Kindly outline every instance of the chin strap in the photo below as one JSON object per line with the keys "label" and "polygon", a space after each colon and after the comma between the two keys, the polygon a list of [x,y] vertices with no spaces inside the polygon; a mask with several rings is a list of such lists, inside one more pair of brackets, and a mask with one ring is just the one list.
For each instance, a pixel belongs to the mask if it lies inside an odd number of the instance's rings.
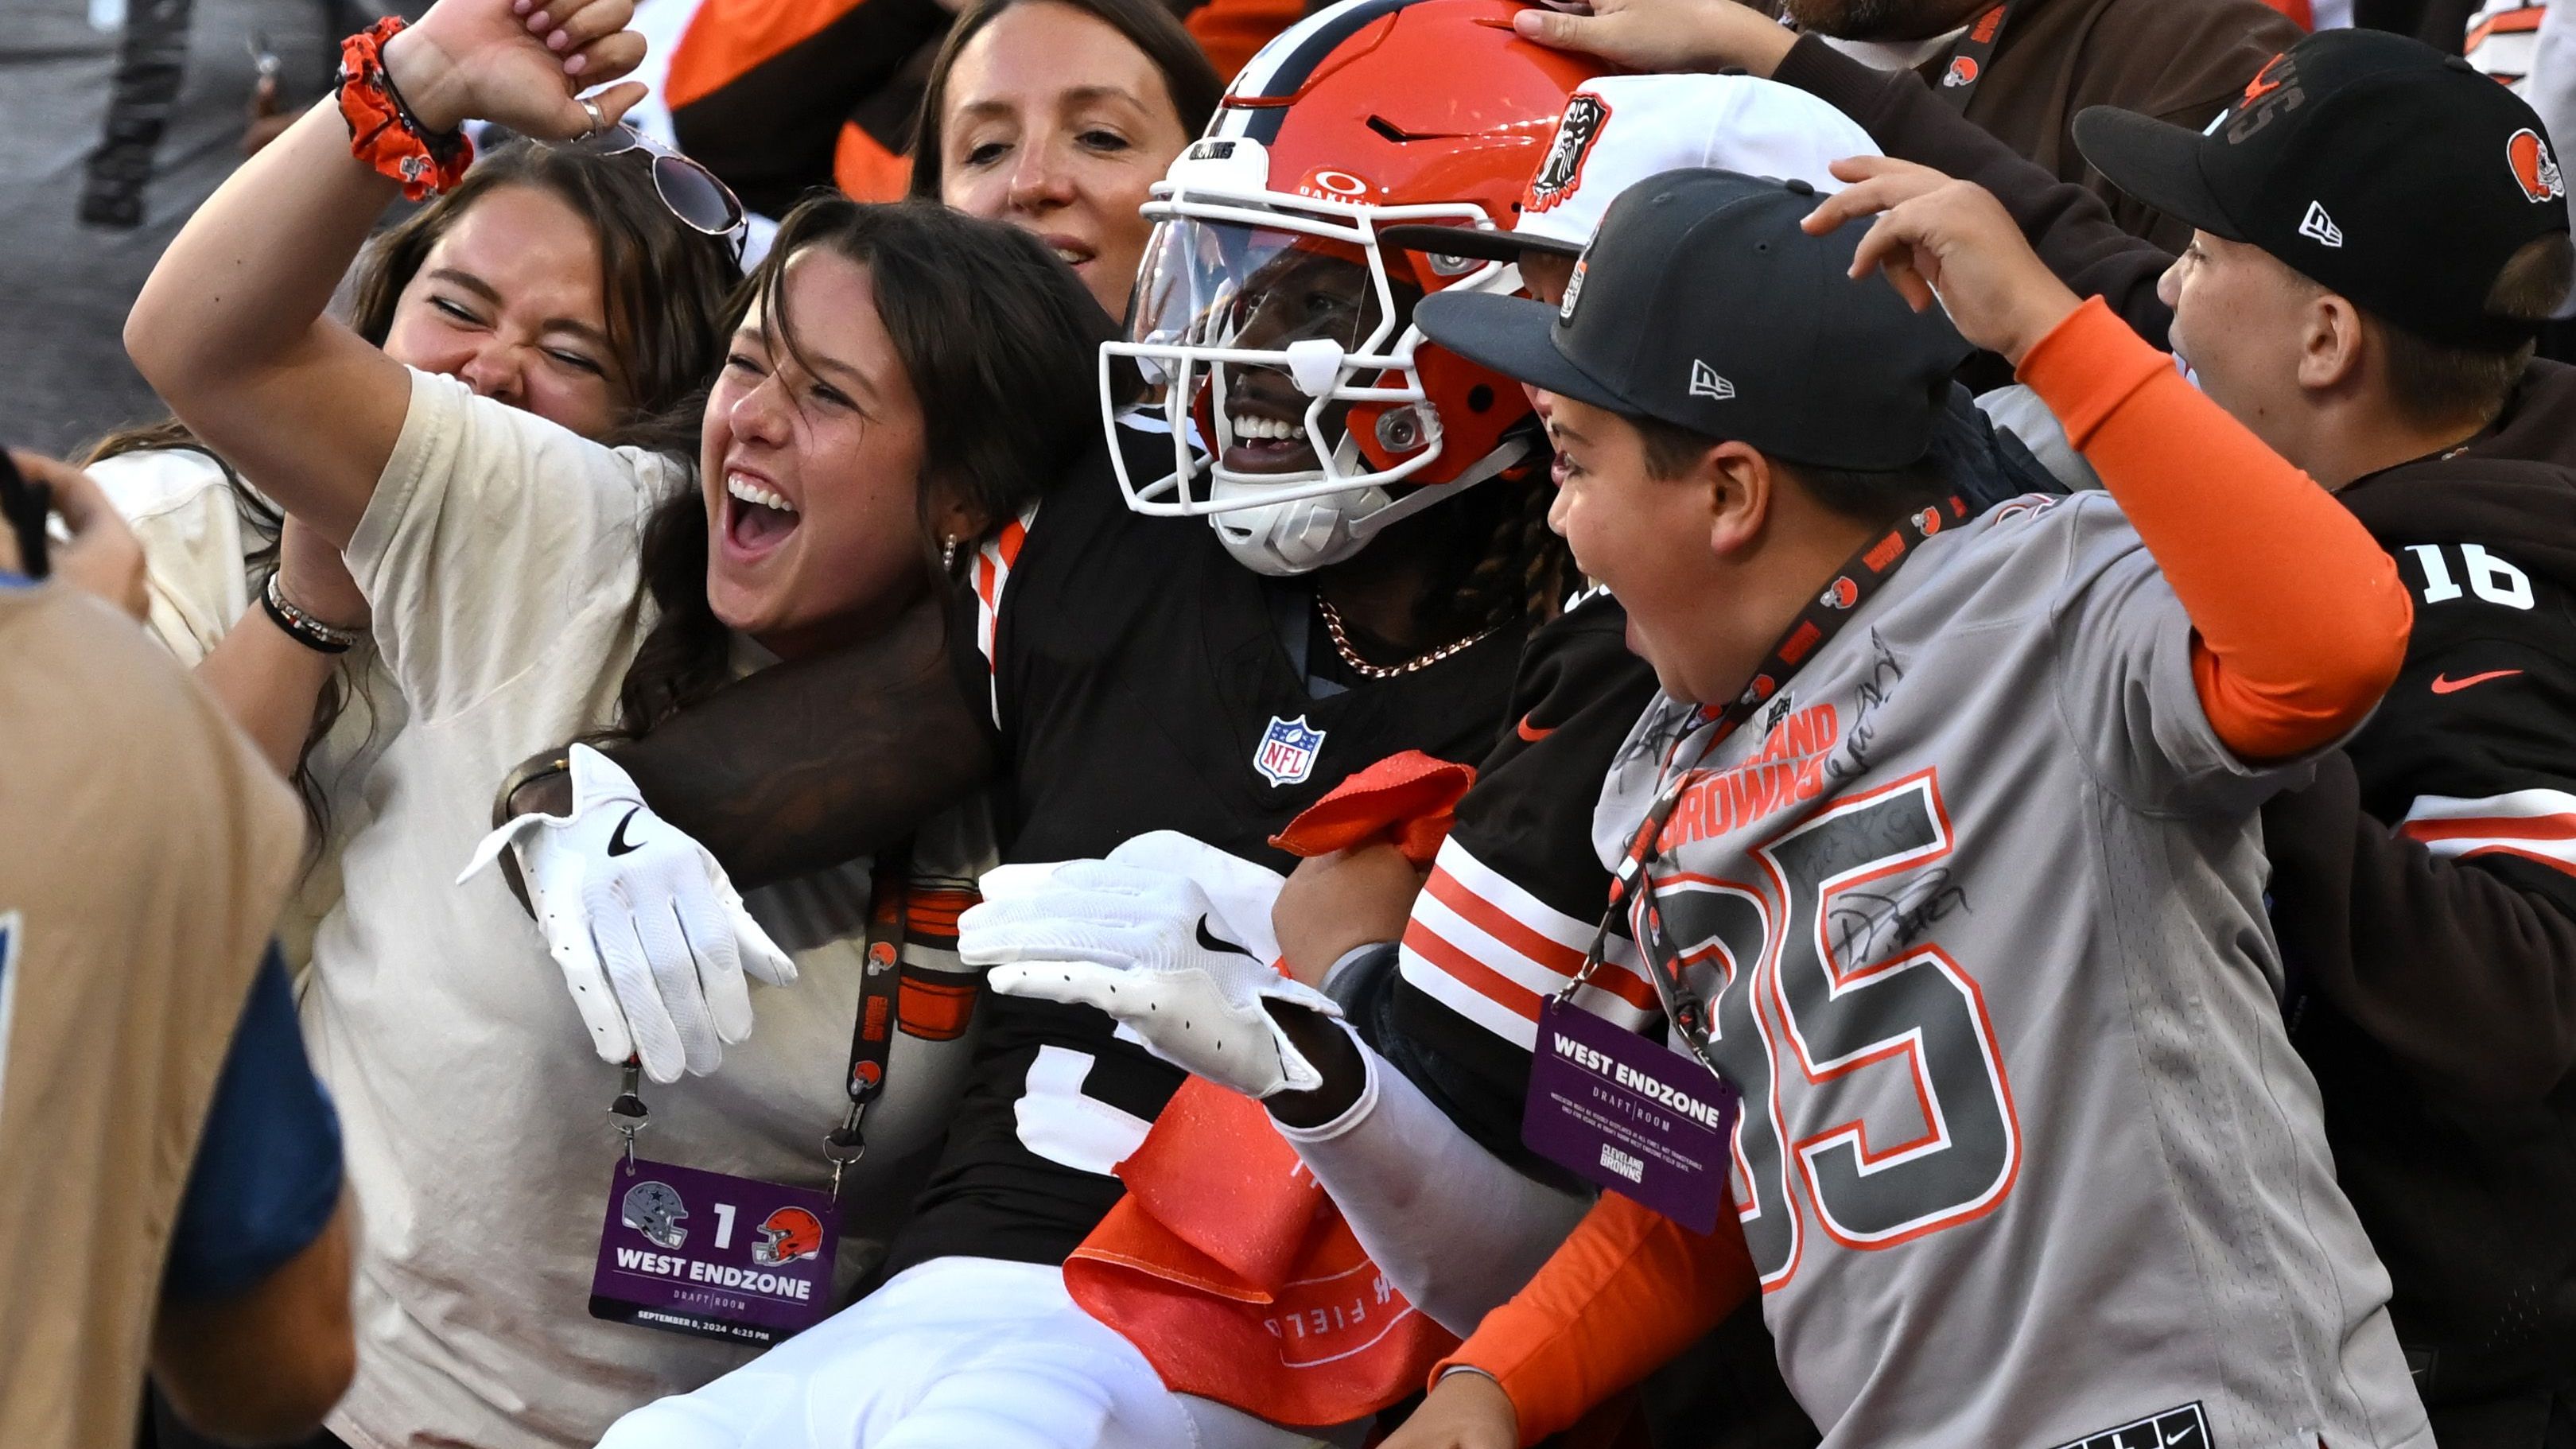
{"label": "chin strap", "polygon": [[[1271,577],[1299,576],[1353,557],[1381,531],[1519,463],[1531,453],[1527,438],[1508,438],[1454,480],[1422,486],[1355,517],[1343,517],[1339,524],[1340,538],[1317,551],[1311,559],[1295,560],[1283,556],[1278,541],[1288,520],[1302,520],[1316,510],[1340,511],[1355,494],[1385,496],[1383,487],[1212,514],[1208,519],[1231,554],[1243,565]],[[1239,537],[1229,531],[1225,520],[1244,518],[1247,514],[1260,519],[1262,524]],[[1342,447],[1356,455],[1356,446],[1346,438]],[[1336,462],[1346,467],[1351,460],[1338,456]]]}

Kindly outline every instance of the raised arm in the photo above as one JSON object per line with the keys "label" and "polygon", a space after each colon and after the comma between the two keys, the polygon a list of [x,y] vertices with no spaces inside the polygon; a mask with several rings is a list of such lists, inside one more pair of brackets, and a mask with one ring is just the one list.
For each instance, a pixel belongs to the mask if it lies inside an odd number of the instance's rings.
{"label": "raised arm", "polygon": [[[350,128],[335,99],[326,99],[233,175],[196,213],[161,258],[127,320],[125,343],[139,370],[191,429],[332,543],[345,545],[397,440],[410,399],[406,371],[323,313],[333,291],[398,186],[352,154]],[[440,133],[480,117],[544,139],[579,136],[592,122],[573,89],[624,75],[642,59],[642,38],[624,30],[632,0],[560,0],[522,19],[507,0],[441,0],[422,21],[384,44],[386,73],[421,125]],[[627,82],[593,98],[611,121],[644,94],[642,85]]]}
{"label": "raised arm", "polygon": [[[2292,758],[2328,744],[2364,719],[2399,671],[2412,624],[2411,603],[2392,562],[2349,511],[2181,377],[2169,357],[2146,344],[2096,300],[2081,303],[2033,254],[1991,195],[1964,182],[1891,194],[1874,180],[1825,199],[1806,224],[1817,233],[1876,211],[1877,219],[1855,254],[1854,276],[1880,270],[1918,308],[1943,305],[1965,338],[2006,358],[2059,419],[2071,441],[2094,465],[2189,616],[2195,632],[2192,661],[2196,692],[2215,735],[2242,761]],[[2278,566],[2285,555],[2302,561],[2295,577]]]}
{"label": "raised arm", "polygon": [[1741,71],[1796,87],[1829,102],[1862,126],[1888,157],[1974,183],[1995,195],[2051,270],[2079,295],[2100,296],[2144,338],[2163,346],[2172,313],[2156,296],[2157,280],[2174,259],[2156,244],[2125,232],[2098,198],[2022,156],[1966,118],[1908,71],[1878,71],[1834,49],[1818,35],[1799,35],[1737,0],[1598,0],[1589,16],[1532,8],[1515,17],[1520,34],[1546,45],[1593,54],[1645,72]]}

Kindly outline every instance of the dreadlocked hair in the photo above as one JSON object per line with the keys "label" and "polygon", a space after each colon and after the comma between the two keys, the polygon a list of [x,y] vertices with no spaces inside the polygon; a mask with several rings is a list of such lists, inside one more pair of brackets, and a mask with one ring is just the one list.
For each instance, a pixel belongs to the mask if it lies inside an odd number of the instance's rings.
{"label": "dreadlocked hair", "polygon": [[1555,617],[1580,578],[1569,549],[1547,524],[1554,491],[1548,477],[1530,466],[1516,467],[1442,505],[1455,524],[1450,537],[1478,546],[1454,548],[1418,606],[1425,629],[1489,629],[1520,620],[1536,626]]}

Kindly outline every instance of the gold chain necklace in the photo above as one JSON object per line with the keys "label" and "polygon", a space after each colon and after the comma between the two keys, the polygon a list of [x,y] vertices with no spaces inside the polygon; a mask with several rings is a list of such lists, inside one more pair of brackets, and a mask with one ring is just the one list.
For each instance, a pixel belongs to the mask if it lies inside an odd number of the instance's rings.
{"label": "gold chain necklace", "polygon": [[1495,633],[1500,626],[1493,626],[1442,646],[1399,665],[1389,666],[1375,665],[1362,658],[1350,643],[1340,613],[1318,589],[1315,600],[1332,646],[1342,663],[1362,677],[1374,680],[1391,679],[1427,668],[1476,644]]}

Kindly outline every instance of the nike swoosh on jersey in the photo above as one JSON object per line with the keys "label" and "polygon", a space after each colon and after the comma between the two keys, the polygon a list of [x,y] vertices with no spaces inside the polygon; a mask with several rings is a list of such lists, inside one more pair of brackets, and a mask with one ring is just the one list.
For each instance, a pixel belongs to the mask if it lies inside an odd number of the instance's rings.
{"label": "nike swoosh on jersey", "polygon": [[1207,915],[1202,914],[1196,926],[1196,939],[1201,946],[1212,951],[1235,954],[1254,959],[1253,953],[1243,946],[1220,938],[1211,931]]}
{"label": "nike swoosh on jersey", "polygon": [[1516,732],[1519,738],[1525,742],[1536,743],[1555,731],[1555,727],[1537,727],[1533,725],[1529,716],[1525,714],[1516,725]]}
{"label": "nike swoosh on jersey", "polygon": [[2521,675],[2524,671],[2520,669],[2491,670],[2452,681],[2439,673],[2431,683],[2431,691],[2437,695],[2447,695],[2490,680]]}
{"label": "nike swoosh on jersey", "polygon": [[640,848],[640,843],[626,841],[625,833],[632,821],[642,808],[638,806],[631,809],[612,831],[612,835],[607,847],[607,854],[612,857],[620,856]]}

